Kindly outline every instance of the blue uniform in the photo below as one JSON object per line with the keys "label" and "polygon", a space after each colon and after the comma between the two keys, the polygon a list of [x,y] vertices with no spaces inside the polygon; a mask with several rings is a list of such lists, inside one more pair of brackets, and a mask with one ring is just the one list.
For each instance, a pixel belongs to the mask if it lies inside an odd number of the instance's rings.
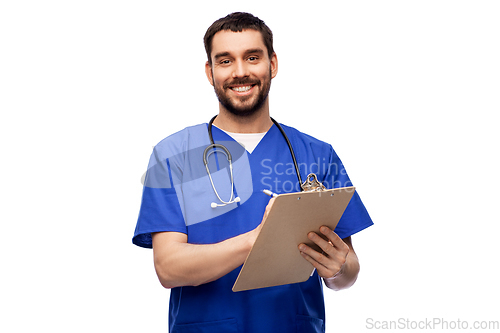
{"label": "blue uniform", "polygon": [[[300,191],[292,159],[286,141],[274,124],[251,154],[220,129],[213,127],[214,141],[225,145],[232,153],[235,191],[242,201],[222,207],[211,208],[211,202],[219,202],[210,183],[203,161],[203,151],[209,144],[207,123],[187,128],[166,138],[155,147],[148,166],[140,212],[133,240],[135,245],[151,248],[151,232],[173,231],[187,234],[189,244],[209,244],[219,242],[254,229],[261,222],[269,197],[261,193],[264,188],[279,194]],[[231,290],[241,267],[217,280],[197,287],[180,287],[171,289],[169,309],[169,332],[302,332],[324,332],[325,312],[321,279],[316,272],[305,282],[295,284],[238,292]],[[294,150],[302,178],[313,172],[317,174],[319,180],[328,188],[353,186],[340,160],[330,145],[287,126],[283,126]],[[356,191],[335,231],[343,239],[373,224]],[[210,156],[209,165],[216,189],[223,200],[227,201],[231,194],[231,185],[226,157],[222,154],[216,153]]]}

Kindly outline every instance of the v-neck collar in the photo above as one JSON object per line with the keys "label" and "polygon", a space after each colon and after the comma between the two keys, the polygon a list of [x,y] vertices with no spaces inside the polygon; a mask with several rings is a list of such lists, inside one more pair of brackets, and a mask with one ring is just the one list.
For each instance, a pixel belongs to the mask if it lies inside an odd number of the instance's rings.
{"label": "v-neck collar", "polygon": [[[271,133],[278,129],[274,123],[270,128],[265,134],[254,149],[253,149],[252,153],[245,149],[246,153],[249,155],[253,155],[257,151],[262,150],[261,146],[264,146],[263,142],[267,140]],[[238,143],[239,144],[234,138],[227,133],[221,129],[214,125],[213,126],[217,131],[217,136],[222,136],[228,138],[229,140],[222,139],[222,140],[219,138],[220,141],[233,141]],[[217,141],[214,137],[214,142]]]}

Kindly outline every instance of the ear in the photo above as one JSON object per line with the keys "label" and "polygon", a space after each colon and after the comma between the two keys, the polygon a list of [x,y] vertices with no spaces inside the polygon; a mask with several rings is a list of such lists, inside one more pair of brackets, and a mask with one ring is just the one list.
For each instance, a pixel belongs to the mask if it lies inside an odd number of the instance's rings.
{"label": "ear", "polygon": [[276,53],[273,53],[273,54],[270,60],[271,62],[271,78],[275,78],[278,72],[278,62]]}
{"label": "ear", "polygon": [[208,61],[205,64],[205,71],[207,78],[212,86],[214,85],[213,80],[213,75],[212,68]]}

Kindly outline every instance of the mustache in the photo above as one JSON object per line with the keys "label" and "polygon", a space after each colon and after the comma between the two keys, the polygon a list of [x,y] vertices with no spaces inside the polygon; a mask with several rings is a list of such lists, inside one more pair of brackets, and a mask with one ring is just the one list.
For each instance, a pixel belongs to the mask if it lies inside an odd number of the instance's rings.
{"label": "mustache", "polygon": [[260,85],[260,80],[254,79],[235,79],[235,80],[228,82],[226,82],[223,86],[224,89],[227,89],[232,86],[237,85]]}

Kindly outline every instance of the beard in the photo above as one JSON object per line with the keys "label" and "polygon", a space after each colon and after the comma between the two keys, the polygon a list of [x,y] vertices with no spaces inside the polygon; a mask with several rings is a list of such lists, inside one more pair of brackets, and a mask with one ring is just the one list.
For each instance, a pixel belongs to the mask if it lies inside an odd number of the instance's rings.
{"label": "beard", "polygon": [[[214,84],[214,89],[217,97],[222,106],[232,114],[237,116],[246,117],[253,115],[262,107],[268,96],[271,84],[271,69],[269,69],[268,78],[267,76],[263,82],[257,79],[249,79],[251,78],[233,80],[224,84],[222,88]],[[231,85],[254,85],[259,88],[259,93],[255,96],[251,96],[237,97],[237,101],[229,97],[227,91]]]}

